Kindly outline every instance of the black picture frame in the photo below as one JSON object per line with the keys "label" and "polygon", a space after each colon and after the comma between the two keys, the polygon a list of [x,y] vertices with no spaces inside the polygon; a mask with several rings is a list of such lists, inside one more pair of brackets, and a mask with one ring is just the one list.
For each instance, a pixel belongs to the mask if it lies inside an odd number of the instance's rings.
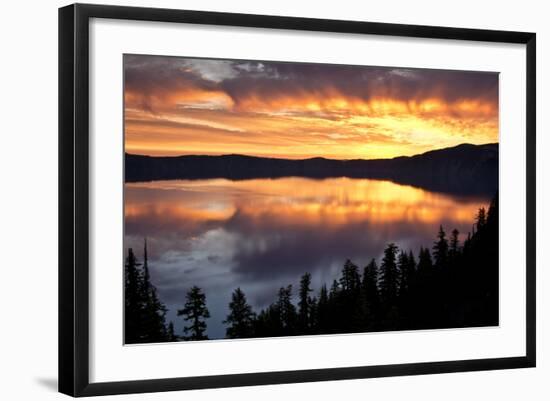
{"label": "black picture frame", "polygon": [[[535,270],[535,232],[536,216],[535,193],[536,37],[534,33],[424,26],[243,14],[97,5],[76,4],[59,8],[59,391],[72,396],[87,396],[227,387],[350,379],[533,367],[536,363]],[[526,48],[526,149],[527,153],[526,270],[526,352],[524,356],[489,359],[482,359],[372,366],[255,373],[93,383],[89,381],[89,178],[89,134],[88,130],[89,90],[88,76],[89,46],[89,22],[91,18],[150,21],[245,27],[427,38],[524,44]]]}

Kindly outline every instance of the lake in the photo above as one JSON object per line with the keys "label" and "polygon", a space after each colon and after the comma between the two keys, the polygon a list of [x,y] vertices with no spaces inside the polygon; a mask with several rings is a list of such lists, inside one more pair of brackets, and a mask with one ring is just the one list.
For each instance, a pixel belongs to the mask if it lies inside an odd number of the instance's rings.
{"label": "lake", "polygon": [[157,181],[125,184],[125,254],[130,246],[142,260],[144,238],[147,238],[149,263],[152,282],[157,287],[160,298],[169,309],[166,319],[174,321],[177,334],[182,334],[183,321],[175,312],[184,305],[186,291],[195,284],[204,290],[211,315],[207,332],[210,338],[224,338],[226,328],[222,323],[227,314],[232,291],[240,286],[257,312],[275,300],[278,288],[292,283],[295,296],[300,276],[306,272],[312,273],[312,285],[316,292],[323,283],[330,284],[339,274],[345,261],[349,258],[362,269],[373,257],[379,262],[385,245],[390,241],[417,254],[420,246],[431,247],[440,224],[448,234],[456,227],[462,240],[471,229],[478,208],[489,205],[490,196],[463,196],[443,194],[381,180],[344,178],[315,179],[290,177],[274,179],[254,179],[235,181],[220,179]]}

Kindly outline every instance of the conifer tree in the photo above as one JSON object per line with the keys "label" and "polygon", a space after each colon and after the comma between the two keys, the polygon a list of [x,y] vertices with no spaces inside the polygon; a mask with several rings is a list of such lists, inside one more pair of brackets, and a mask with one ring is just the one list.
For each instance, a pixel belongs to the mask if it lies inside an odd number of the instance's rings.
{"label": "conifer tree", "polygon": [[281,325],[282,335],[291,335],[295,334],[297,320],[297,316],[296,309],[292,301],[292,285],[288,285],[287,287],[280,287],[278,294],[278,299],[276,304],[276,308],[279,315],[280,323]]}
{"label": "conifer tree", "polygon": [[206,299],[205,295],[199,287],[194,286],[186,293],[186,301],[184,305],[184,308],[177,311],[177,316],[183,316],[185,321],[189,322],[191,324],[184,327],[185,339],[188,340],[204,340],[209,338],[205,334],[207,325],[204,320],[210,317],[210,313],[206,305]]}
{"label": "conifer tree", "polygon": [[136,257],[132,249],[128,249],[128,255],[125,266],[125,342],[129,343],[162,342],[167,340],[167,335],[165,321],[166,308],[157,295],[156,288],[151,282],[149,270],[147,251],[147,246],[145,241],[144,246],[144,259],[143,264],[138,262]]}
{"label": "conifer tree", "polygon": [[408,253],[401,251],[398,258],[398,269],[400,273],[400,284],[399,293],[400,297],[405,299],[409,297],[414,285],[416,269],[416,263],[413,256],[412,251]]}
{"label": "conifer tree", "polygon": [[298,310],[299,328],[302,333],[308,333],[311,331],[313,324],[313,312],[312,308],[314,303],[312,299],[309,294],[313,291],[310,286],[311,286],[311,273],[305,273],[300,280]]}
{"label": "conifer tree", "polygon": [[136,258],[132,248],[129,247],[125,265],[125,332],[125,343],[129,344],[143,341],[143,335],[140,329],[140,324],[142,317],[142,312],[144,306],[140,291],[142,279],[141,274],[138,268],[140,265]]}
{"label": "conifer tree", "polygon": [[254,330],[255,336],[260,337],[274,337],[283,335],[279,312],[277,308],[276,304],[272,304],[265,309],[261,310],[254,322]]}
{"label": "conifer tree", "polygon": [[451,234],[450,245],[450,251],[449,249],[450,254],[454,257],[458,255],[459,249],[459,231],[455,228],[453,230]]}
{"label": "conifer tree", "polygon": [[317,305],[317,310],[315,324],[317,332],[322,333],[328,333],[329,329],[330,309],[329,304],[328,291],[326,285],[327,284],[323,284],[319,292],[319,297]]}
{"label": "conifer tree", "polygon": [[428,275],[430,274],[433,267],[433,264],[431,256],[429,249],[421,247],[420,246],[419,256],[418,269],[418,273],[424,275]]}
{"label": "conifer tree", "polygon": [[396,260],[396,256],[398,249],[396,245],[390,242],[385,248],[380,270],[380,294],[383,308],[387,309],[394,305],[395,305],[397,297],[399,285],[398,281],[399,279],[399,274]]}
{"label": "conifer tree", "polygon": [[252,309],[252,308],[248,303],[244,293],[239,287],[233,292],[231,301],[229,305],[230,312],[223,323],[229,325],[226,330],[226,338],[248,338],[253,336],[255,314]]}
{"label": "conifer tree", "polygon": [[437,240],[434,244],[433,249],[434,265],[438,268],[443,268],[447,266],[448,251],[449,247],[448,242],[446,238],[446,234],[441,224],[437,236]]}
{"label": "conifer tree", "polygon": [[157,294],[157,289],[151,282],[148,260],[147,243],[146,238],[144,241],[144,256],[142,268],[143,270],[141,285],[141,292],[140,296],[143,302],[143,315],[140,324],[141,324],[146,342],[160,342],[165,341],[167,337],[165,317],[167,310],[165,306],[160,300]]}
{"label": "conifer tree", "polygon": [[358,268],[355,264],[348,259],[345,263],[342,272],[342,276],[340,280],[340,286],[343,292],[347,293],[351,293],[355,294],[360,288],[361,280],[359,273]]}
{"label": "conifer tree", "polygon": [[362,329],[365,323],[366,313],[366,307],[361,290],[361,278],[358,266],[348,259],[344,264],[341,277],[339,281],[340,285],[339,306],[338,304],[340,321],[339,331],[347,332],[351,330],[356,331]]}
{"label": "conifer tree", "polygon": [[397,258],[397,263],[399,274],[399,291],[398,293],[401,298],[408,296],[409,284],[409,275],[408,269],[409,263],[408,258],[408,254],[401,250]]}
{"label": "conifer tree", "polygon": [[333,280],[330,290],[329,295],[330,299],[335,299],[339,296],[340,292],[340,285],[338,281],[337,280]]}
{"label": "conifer tree", "polygon": [[479,209],[476,219],[476,231],[478,231],[484,227],[486,223],[486,211],[484,207],[483,207]]}
{"label": "conifer tree", "polygon": [[364,269],[362,281],[362,291],[364,294],[364,299],[366,304],[367,326],[374,327],[379,316],[380,300],[378,286],[378,267],[374,258]]}
{"label": "conifer tree", "polygon": [[329,301],[328,303],[329,307],[329,311],[328,313],[330,317],[329,322],[329,333],[337,333],[345,323],[345,319],[342,313],[342,294],[343,292],[340,285],[339,281],[335,279],[333,281],[329,291]]}

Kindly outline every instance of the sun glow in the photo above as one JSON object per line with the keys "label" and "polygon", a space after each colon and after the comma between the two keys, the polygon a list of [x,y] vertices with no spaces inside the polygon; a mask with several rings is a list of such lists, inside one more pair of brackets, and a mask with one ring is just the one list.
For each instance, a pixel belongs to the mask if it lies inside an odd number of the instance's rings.
{"label": "sun glow", "polygon": [[156,62],[126,65],[125,107],[125,144],[127,152],[152,155],[217,154],[234,153],[295,159],[321,156],[339,159],[362,158],[387,158],[418,153],[465,143],[477,144],[498,142],[498,75],[423,70],[403,72],[356,66],[352,74],[349,67],[314,65],[263,63],[261,67],[241,67],[238,63],[229,71],[227,62],[216,69],[215,59],[207,64],[194,63],[204,69],[180,68],[173,58],[160,64]]}

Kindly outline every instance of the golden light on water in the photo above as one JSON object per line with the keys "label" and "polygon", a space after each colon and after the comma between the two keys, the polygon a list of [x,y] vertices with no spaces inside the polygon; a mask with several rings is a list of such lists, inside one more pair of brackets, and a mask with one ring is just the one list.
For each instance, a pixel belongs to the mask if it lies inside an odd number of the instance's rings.
{"label": "golden light on water", "polygon": [[[160,181],[149,183],[126,183],[126,200],[125,213],[127,219],[156,216],[174,222],[219,222],[228,221],[237,215],[254,224],[317,226],[337,226],[367,221],[371,224],[388,224],[400,222],[428,224],[436,227],[443,221],[451,221],[457,224],[471,224],[478,208],[487,202],[476,198],[460,198],[386,181],[363,179],[337,178],[320,180],[292,177],[279,179],[256,179],[240,181],[232,181],[224,179],[214,179],[195,181]],[[156,197],[149,198],[153,191]]]}

